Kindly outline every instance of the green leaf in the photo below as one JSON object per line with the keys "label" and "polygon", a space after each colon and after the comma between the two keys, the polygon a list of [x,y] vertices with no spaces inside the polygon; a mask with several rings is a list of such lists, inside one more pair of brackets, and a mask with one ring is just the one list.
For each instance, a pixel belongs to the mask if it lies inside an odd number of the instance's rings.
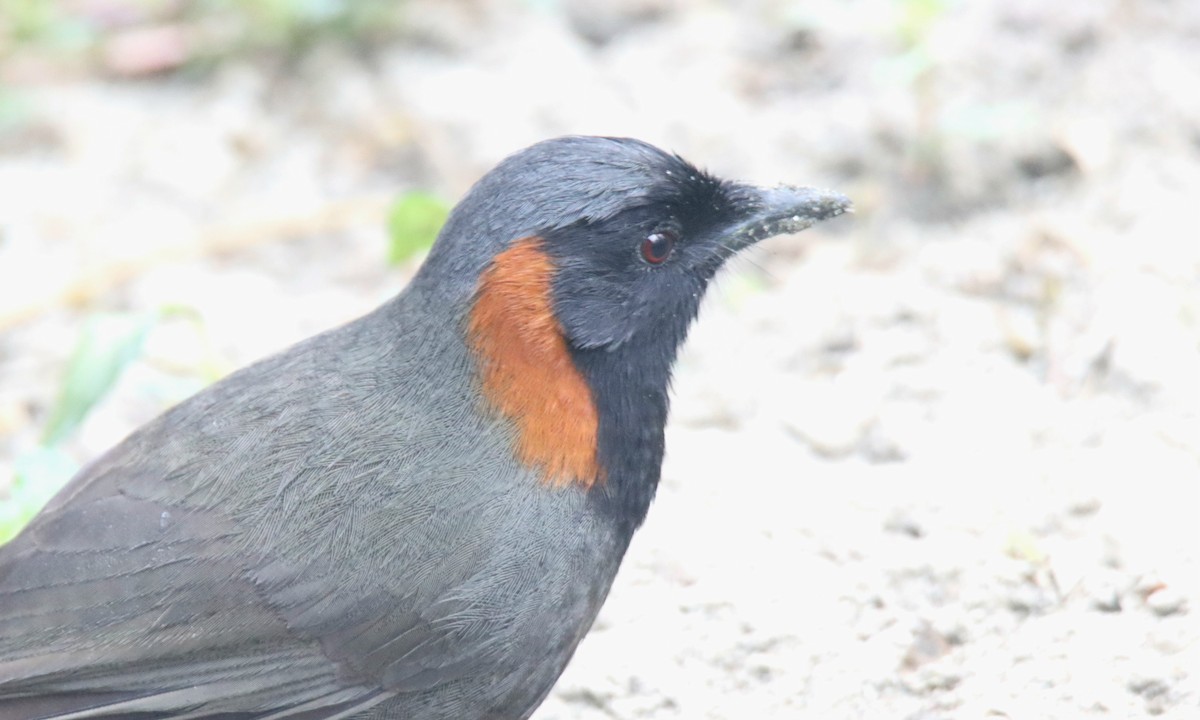
{"label": "green leaf", "polygon": [[65,452],[51,448],[42,447],[17,457],[14,478],[7,497],[0,501],[0,544],[5,543],[17,534],[77,471],[75,463]]}
{"label": "green leaf", "polygon": [[899,33],[905,44],[911,47],[919,45],[925,42],[934,26],[948,13],[953,0],[900,0],[901,13],[899,20]]}
{"label": "green leaf", "polygon": [[109,392],[127,366],[138,356],[147,334],[161,316],[159,312],[140,315],[103,315],[90,318],[86,324],[66,371],[58,398],[52,410],[42,439],[43,445],[52,446],[60,442],[73,432],[96,404]]}
{"label": "green leaf", "polygon": [[403,263],[422,251],[428,250],[432,245],[449,214],[450,208],[446,202],[431,194],[414,190],[402,196],[392,204],[388,218],[389,246],[388,261],[393,265]]}

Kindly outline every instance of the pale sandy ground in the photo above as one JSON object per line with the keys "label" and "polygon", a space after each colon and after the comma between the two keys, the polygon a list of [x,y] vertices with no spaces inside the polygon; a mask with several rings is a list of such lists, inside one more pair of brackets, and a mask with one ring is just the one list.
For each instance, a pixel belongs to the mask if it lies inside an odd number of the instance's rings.
{"label": "pale sandy ground", "polygon": [[[428,186],[452,198],[505,153],[546,136],[574,132],[639,135],[730,177],[836,186],[857,200],[858,214],[794,238],[777,238],[725,276],[712,294],[679,367],[663,487],[597,625],[538,717],[542,720],[882,718],[1200,718],[1200,247],[1194,214],[1200,193],[1200,4],[1191,1],[1066,3],[980,1],[953,5],[903,53],[897,2],[707,3],[626,0],[592,9],[583,3],[420,4],[411,41],[361,57],[323,48],[291,68],[234,61],[203,81],[172,78],[127,83],[89,79],[21,87],[31,120],[0,141],[0,479],[33,446],[69,352],[88,314],[185,305],[199,314],[205,331],[178,317],[157,327],[141,359],[68,447],[81,462],[219,373],[367,310],[399,289],[412,268],[387,269],[379,204],[402,187]],[[57,302],[69,286],[84,300],[72,308]]]}

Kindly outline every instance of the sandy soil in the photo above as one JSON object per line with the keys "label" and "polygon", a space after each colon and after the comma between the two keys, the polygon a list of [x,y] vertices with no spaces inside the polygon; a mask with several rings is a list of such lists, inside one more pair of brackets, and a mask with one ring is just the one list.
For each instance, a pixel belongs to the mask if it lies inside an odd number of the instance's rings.
{"label": "sandy soil", "polygon": [[626,718],[1200,718],[1200,249],[1193,212],[1200,193],[1200,4],[1183,0],[1070,3],[964,1],[923,19],[913,1],[690,3],[668,1],[423,3],[419,2],[406,41],[368,51],[320,47],[298,61],[231,60],[211,74],[116,81],[95,75],[17,85],[27,117],[0,138],[0,479],[34,446],[82,323],[95,313],[189,307],[151,332],[145,352],[67,446],[81,463],[214,376],[365,311],[401,288],[412,267],[388,268],[381,217],[388,198],[406,187],[430,187],[452,200],[502,155],[543,137],[567,133],[631,134],[670,148],[726,177],[835,186],[856,199],[858,214],[796,237],[775,239],[724,277],[709,299],[679,367],[663,487],[599,621],[537,719]]}

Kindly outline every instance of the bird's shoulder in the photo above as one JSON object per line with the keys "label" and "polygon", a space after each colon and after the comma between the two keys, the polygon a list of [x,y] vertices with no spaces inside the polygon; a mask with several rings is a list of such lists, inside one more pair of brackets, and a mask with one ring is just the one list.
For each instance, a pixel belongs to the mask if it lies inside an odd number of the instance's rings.
{"label": "bird's shoulder", "polygon": [[[299,668],[313,676],[313,687],[417,687],[434,685],[473,672],[494,649],[484,651],[487,636],[512,617],[479,618],[488,597],[523,597],[542,579],[521,558],[550,552],[584,507],[579,498],[554,498],[512,460],[505,429],[478,409],[472,392],[470,358],[455,335],[405,327],[404,314],[383,309],[241,370],[160,416],[83,470],[11,545],[0,553],[0,689],[55,685],[97,671],[99,686],[119,686],[122,671],[146,675],[145,658],[155,656],[164,672],[184,672],[199,657],[221,678],[234,666],[258,663],[265,648],[285,655],[279,682],[290,682]],[[517,543],[519,519],[548,509],[551,522],[529,524]],[[562,556],[553,572],[568,574],[579,559]],[[536,608],[515,601],[505,610],[535,616]]]}

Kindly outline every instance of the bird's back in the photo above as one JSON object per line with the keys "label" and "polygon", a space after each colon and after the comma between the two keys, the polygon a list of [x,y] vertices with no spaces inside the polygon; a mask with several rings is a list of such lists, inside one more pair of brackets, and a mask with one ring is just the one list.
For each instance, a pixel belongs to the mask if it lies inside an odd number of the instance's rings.
{"label": "bird's back", "polygon": [[531,710],[556,678],[602,602],[629,538],[595,513],[582,487],[546,488],[533,472],[512,461],[510,429],[479,406],[472,359],[458,332],[431,322],[415,289],[361,320],[307,341],[231,376],[147,425],[82,472],[20,536],[0,551],[0,708],[3,718],[43,717],[110,704],[110,710],[71,717],[169,716],[324,717],[473,717],[500,710],[516,718]]}

